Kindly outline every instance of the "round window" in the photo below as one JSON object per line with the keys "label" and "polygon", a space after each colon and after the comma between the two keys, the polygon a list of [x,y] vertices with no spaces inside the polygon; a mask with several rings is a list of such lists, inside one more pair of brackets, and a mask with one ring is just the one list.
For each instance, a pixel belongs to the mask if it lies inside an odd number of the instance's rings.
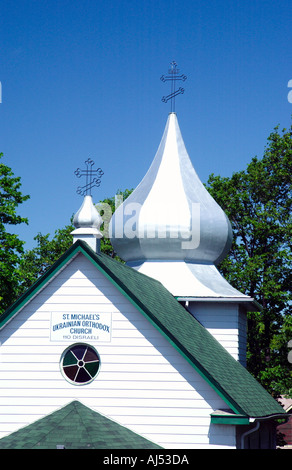
{"label": "round window", "polygon": [[67,380],[77,385],[86,384],[92,381],[96,376],[99,370],[100,364],[100,359],[98,354],[94,348],[88,345],[84,344],[76,344],[71,346],[65,350],[62,356],[61,363],[61,369]]}

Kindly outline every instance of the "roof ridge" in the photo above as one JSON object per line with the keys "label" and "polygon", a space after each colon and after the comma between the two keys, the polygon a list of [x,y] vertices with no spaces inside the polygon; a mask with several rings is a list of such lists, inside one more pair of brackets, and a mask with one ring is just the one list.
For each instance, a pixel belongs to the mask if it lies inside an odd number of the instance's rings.
{"label": "roof ridge", "polygon": [[140,273],[138,274],[142,277],[143,276],[149,280],[160,285],[164,287],[162,283],[158,280],[149,276],[148,275],[137,270],[132,267],[127,265],[127,264],[120,261],[104,253],[96,253],[92,250],[93,251],[93,255],[95,255],[102,258],[104,257],[108,259],[112,262],[123,266],[125,270],[127,270],[130,272],[135,271],[133,272]]}
{"label": "roof ridge", "polygon": [[[55,448],[59,445],[64,445],[65,448],[74,449],[78,448],[115,449],[127,448],[134,449],[162,449],[159,445],[133,431],[125,426],[120,424],[83,404],[78,400],[74,400],[66,405],[55,410],[51,413],[22,428],[17,430],[6,436],[0,439],[0,449],[30,449],[35,448],[39,449],[50,448]],[[73,413],[78,417],[77,421],[73,419],[74,429],[70,417]],[[87,425],[82,415],[82,411],[88,418]],[[64,435],[64,429],[70,429],[67,435]],[[46,427],[50,428],[47,432],[43,431]],[[59,443],[59,435],[62,442]]]}
{"label": "roof ridge", "polygon": [[[184,308],[160,282],[129,267],[115,260],[104,254],[96,254],[85,242],[78,240],[63,254],[57,262],[22,295],[21,299],[14,303],[0,318],[0,327],[2,327],[21,310],[24,305],[33,297],[77,255],[81,253],[91,261],[120,291],[184,357],[236,413],[243,413],[252,417],[259,416],[269,416],[284,410],[242,365],[236,361],[216,339]],[[250,393],[246,393],[247,385],[251,389]]]}

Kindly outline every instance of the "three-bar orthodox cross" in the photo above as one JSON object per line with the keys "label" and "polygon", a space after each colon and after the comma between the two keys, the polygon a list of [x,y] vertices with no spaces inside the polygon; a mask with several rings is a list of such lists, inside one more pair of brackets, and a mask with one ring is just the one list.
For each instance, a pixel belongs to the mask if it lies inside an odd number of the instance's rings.
{"label": "three-bar orthodox cross", "polygon": [[79,168],[74,172],[77,177],[79,178],[83,176],[87,177],[86,178],[86,183],[83,187],[79,186],[77,189],[77,193],[84,196],[85,195],[91,195],[91,189],[94,187],[99,187],[101,183],[101,177],[102,177],[104,173],[101,168],[93,169],[94,162],[92,159],[88,158],[85,162],[86,166],[86,169],[82,170]]}
{"label": "three-bar orthodox cross", "polygon": [[185,93],[184,92],[184,88],[180,87],[179,89],[175,90],[176,85],[176,81],[184,81],[188,78],[183,74],[179,75],[179,70],[175,61],[171,62],[171,67],[168,71],[169,76],[168,74],[167,76],[163,75],[161,77],[162,82],[171,81],[171,92],[169,95],[162,97],[162,101],[166,103],[170,100],[171,100],[171,112],[175,112],[175,97],[179,94]]}

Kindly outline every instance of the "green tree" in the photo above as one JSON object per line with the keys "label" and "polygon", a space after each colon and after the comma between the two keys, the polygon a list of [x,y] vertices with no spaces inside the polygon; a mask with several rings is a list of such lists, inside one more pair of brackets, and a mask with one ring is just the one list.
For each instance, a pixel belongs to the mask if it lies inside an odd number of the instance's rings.
{"label": "green tree", "polygon": [[[23,252],[24,242],[20,240],[18,236],[11,231],[12,227],[24,223],[28,223],[27,219],[17,214],[17,210],[18,206],[28,199],[29,195],[23,195],[20,190],[21,186],[21,181],[20,177],[15,177],[11,169],[5,163],[0,162],[0,314],[8,307],[18,294],[20,278],[19,265],[19,257]],[[0,160],[3,158],[3,153],[0,153]]]}
{"label": "green tree", "polygon": [[225,211],[231,222],[234,236],[230,255],[220,264],[219,269],[224,276],[234,287],[256,299],[262,307],[262,311],[248,314],[248,343],[247,366],[251,373],[274,395],[292,392],[292,380],[291,365],[288,360],[288,343],[292,338],[291,301],[291,260],[291,237],[292,233],[291,214],[292,137],[292,127],[288,130],[284,129],[281,134],[277,126],[270,135],[262,159],[254,157],[246,170],[235,173],[229,178],[210,175],[207,188],[214,198]]}
{"label": "green tree", "polygon": [[44,274],[51,265],[60,258],[60,257],[72,244],[72,238],[71,231],[75,228],[71,225],[67,225],[63,229],[59,229],[55,231],[54,237],[50,240],[50,234],[44,235],[40,233],[33,239],[38,243],[36,247],[30,250],[25,251],[22,256],[19,263],[19,270],[21,279],[19,289],[21,293],[31,286],[40,276]]}

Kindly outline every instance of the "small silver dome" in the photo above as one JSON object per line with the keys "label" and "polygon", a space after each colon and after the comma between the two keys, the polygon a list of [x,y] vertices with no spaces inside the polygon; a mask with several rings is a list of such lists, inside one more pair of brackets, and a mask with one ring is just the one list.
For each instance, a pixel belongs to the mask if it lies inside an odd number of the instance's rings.
{"label": "small silver dome", "polygon": [[86,195],[79,210],[78,210],[73,219],[73,223],[75,228],[71,233],[73,237],[74,244],[78,240],[83,240],[96,252],[100,252],[100,239],[102,238],[102,234],[99,229],[103,221],[100,215],[94,205],[92,199],[91,195]]}
{"label": "small silver dome", "polygon": [[92,196],[86,195],[80,208],[75,215],[73,219],[73,224],[75,228],[99,228],[102,223],[102,219],[100,215],[94,205],[92,201]]}

